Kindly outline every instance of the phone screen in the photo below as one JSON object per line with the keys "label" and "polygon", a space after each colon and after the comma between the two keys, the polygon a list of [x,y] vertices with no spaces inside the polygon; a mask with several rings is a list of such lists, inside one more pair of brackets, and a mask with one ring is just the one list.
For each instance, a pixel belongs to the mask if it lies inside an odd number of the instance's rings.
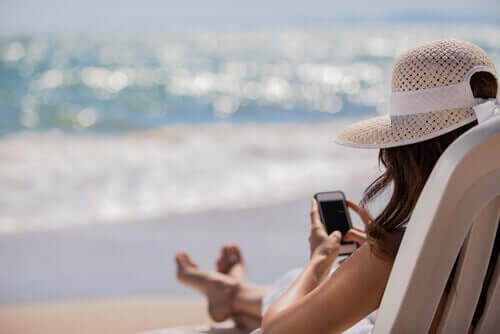
{"label": "phone screen", "polygon": [[331,200],[329,201],[322,201],[319,203],[322,211],[324,221],[328,234],[330,234],[336,230],[340,231],[344,236],[350,228],[350,225],[347,219],[345,208],[343,201],[339,200]]}

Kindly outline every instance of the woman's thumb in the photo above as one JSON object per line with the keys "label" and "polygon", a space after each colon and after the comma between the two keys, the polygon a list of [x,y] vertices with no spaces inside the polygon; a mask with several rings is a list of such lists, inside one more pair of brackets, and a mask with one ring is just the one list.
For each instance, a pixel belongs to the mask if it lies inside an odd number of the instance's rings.
{"label": "woman's thumb", "polygon": [[339,240],[340,241],[342,237],[342,235],[340,231],[334,231],[330,236],[331,238],[335,238]]}

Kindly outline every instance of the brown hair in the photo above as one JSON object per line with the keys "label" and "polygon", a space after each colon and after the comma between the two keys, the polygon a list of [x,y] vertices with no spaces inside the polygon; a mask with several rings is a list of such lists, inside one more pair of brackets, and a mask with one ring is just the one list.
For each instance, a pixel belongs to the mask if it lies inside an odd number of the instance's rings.
{"label": "brown hair", "polygon": [[[392,259],[396,256],[405,228],[423,188],[438,159],[448,146],[461,135],[475,125],[478,121],[475,121],[438,137],[414,144],[382,149],[379,153],[379,163],[385,167],[385,171],[367,187],[360,205],[364,206],[392,185],[393,189],[392,195],[388,204],[367,229],[369,243],[374,253],[382,257]],[[491,73],[485,72],[477,72],[472,76],[470,83],[474,97],[495,98],[497,94],[497,81]]]}

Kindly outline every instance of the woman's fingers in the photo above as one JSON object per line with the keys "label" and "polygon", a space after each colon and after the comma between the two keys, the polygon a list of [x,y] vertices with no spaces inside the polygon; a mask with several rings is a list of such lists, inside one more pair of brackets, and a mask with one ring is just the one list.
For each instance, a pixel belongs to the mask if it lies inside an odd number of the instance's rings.
{"label": "woman's fingers", "polygon": [[311,210],[310,214],[311,218],[311,228],[309,237],[310,251],[311,257],[316,249],[324,240],[328,238],[326,230],[321,221],[317,200],[313,199],[311,205]]}
{"label": "woman's fingers", "polygon": [[356,226],[353,226],[352,229],[353,229],[360,232],[365,233],[365,229],[360,228]]}
{"label": "woman's fingers", "polygon": [[360,207],[356,204],[353,202],[349,200],[346,200],[346,202],[349,208],[350,208],[358,214],[361,218],[364,224],[367,225],[371,224],[374,220],[370,213],[365,209]]}
{"label": "woman's fingers", "polygon": [[333,239],[335,241],[340,243],[340,242],[342,238],[342,233],[339,231],[334,231],[334,232],[330,234],[329,238]]}
{"label": "woman's fingers", "polygon": [[310,217],[311,215],[311,220],[312,228],[318,228],[323,229],[323,227],[320,216],[319,211],[318,204],[316,200],[317,199],[312,199]]}
{"label": "woman's fingers", "polygon": [[366,233],[364,232],[353,229],[350,229],[345,235],[343,239],[343,241],[350,242],[355,242],[361,245],[362,244],[366,241]]}

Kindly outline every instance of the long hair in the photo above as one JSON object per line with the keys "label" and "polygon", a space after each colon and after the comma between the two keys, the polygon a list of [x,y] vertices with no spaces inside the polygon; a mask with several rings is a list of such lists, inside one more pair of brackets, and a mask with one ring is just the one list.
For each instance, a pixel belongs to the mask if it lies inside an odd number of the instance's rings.
{"label": "long hair", "polygon": [[[373,252],[381,257],[393,259],[396,255],[406,226],[422,190],[429,176],[440,156],[452,142],[472,127],[476,125],[478,121],[474,121],[466,125],[438,137],[414,144],[382,149],[379,152],[379,162],[385,169],[383,173],[368,186],[361,201],[361,205],[365,206],[391,185],[393,189],[392,195],[388,203],[372,224],[367,227],[368,241]],[[497,94],[497,81],[491,73],[485,72],[477,72],[472,77],[470,81],[471,88],[474,96],[482,98],[495,98]]]}

